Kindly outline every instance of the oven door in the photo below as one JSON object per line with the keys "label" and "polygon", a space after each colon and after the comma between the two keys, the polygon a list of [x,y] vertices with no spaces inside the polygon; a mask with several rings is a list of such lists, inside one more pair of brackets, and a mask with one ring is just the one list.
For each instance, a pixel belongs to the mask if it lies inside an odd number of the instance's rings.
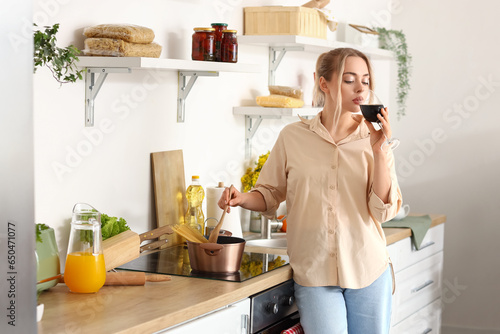
{"label": "oven door", "polygon": [[[298,319],[298,312],[294,297],[294,287],[293,280],[289,280],[250,297],[251,302],[250,321],[250,333],[274,333],[274,331],[270,332],[267,330],[275,326],[280,328],[287,329],[293,326],[295,323],[287,327],[286,326],[290,321],[291,315],[297,314],[296,318]],[[284,324],[277,326],[276,325],[282,322]]]}
{"label": "oven door", "polygon": [[260,331],[256,332],[256,334],[279,334],[283,331],[288,329],[299,323],[300,318],[298,312],[296,312],[291,315],[283,319]]}

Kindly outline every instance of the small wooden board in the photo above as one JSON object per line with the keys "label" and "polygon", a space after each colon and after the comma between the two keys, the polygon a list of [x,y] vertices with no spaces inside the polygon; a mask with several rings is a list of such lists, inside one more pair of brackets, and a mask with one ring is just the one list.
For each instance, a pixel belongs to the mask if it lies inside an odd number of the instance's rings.
{"label": "small wooden board", "polygon": [[[185,213],[187,209],[187,202],[185,194],[186,189],[183,158],[183,154],[182,150],[172,150],[174,151],[156,152],[151,154],[152,171],[156,213],[157,227],[161,227],[165,225],[175,225],[183,222]],[[169,240],[167,247],[183,242],[180,237],[175,233],[168,236]]]}

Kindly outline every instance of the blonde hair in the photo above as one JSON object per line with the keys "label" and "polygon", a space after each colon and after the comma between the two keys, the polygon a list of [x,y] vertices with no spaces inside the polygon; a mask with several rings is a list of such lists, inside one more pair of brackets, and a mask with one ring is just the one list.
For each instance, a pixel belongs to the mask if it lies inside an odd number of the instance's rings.
{"label": "blonde hair", "polygon": [[325,103],[325,93],[321,90],[319,82],[321,77],[322,77],[328,82],[332,80],[334,74],[337,74],[338,86],[336,105],[336,114],[341,110],[342,101],[341,96],[341,90],[342,74],[344,70],[345,62],[346,58],[350,56],[359,57],[363,59],[366,62],[370,76],[369,85],[369,89],[373,91],[373,81],[370,61],[365,54],[355,49],[349,48],[338,48],[324,53],[319,56],[316,65],[315,79],[313,95],[313,105],[317,107],[323,107]]}

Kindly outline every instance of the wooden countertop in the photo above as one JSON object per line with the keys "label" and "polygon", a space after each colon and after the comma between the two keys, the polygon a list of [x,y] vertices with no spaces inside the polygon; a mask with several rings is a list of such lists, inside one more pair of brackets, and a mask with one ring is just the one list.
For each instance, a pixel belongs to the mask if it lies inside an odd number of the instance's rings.
{"label": "wooden countertop", "polygon": [[[97,294],[80,294],[70,293],[66,285],[60,284],[43,293],[39,298],[39,302],[44,304],[44,313],[42,321],[38,323],[38,332],[42,334],[69,333],[151,333],[172,326],[233,303],[292,278],[292,272],[289,265],[240,283],[220,281],[196,278],[173,276],[171,281],[163,282],[148,282],[143,286],[104,286]],[[411,236],[411,230],[403,228],[385,229],[388,244]],[[447,217],[443,215],[431,215],[433,226],[444,223]]]}

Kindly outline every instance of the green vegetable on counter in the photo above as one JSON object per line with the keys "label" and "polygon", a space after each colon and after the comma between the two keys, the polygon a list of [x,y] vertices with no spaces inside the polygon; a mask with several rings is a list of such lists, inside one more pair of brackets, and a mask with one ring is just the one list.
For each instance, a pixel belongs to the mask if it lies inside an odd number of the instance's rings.
{"label": "green vegetable on counter", "polygon": [[101,214],[101,226],[102,240],[105,240],[120,233],[131,229],[127,226],[127,222],[123,218],[111,217],[105,214]]}
{"label": "green vegetable on counter", "polygon": [[[127,222],[123,218],[113,217],[107,215],[103,213],[101,216],[101,233],[103,241],[120,233],[131,229],[127,226]],[[83,242],[91,243],[93,242],[92,235],[92,231],[88,230],[81,230],[80,233],[80,237]]]}
{"label": "green vegetable on counter", "polygon": [[45,224],[39,223],[37,224],[36,225],[36,242],[38,242],[42,243],[43,241],[41,237],[41,232],[50,228],[50,227]]}

